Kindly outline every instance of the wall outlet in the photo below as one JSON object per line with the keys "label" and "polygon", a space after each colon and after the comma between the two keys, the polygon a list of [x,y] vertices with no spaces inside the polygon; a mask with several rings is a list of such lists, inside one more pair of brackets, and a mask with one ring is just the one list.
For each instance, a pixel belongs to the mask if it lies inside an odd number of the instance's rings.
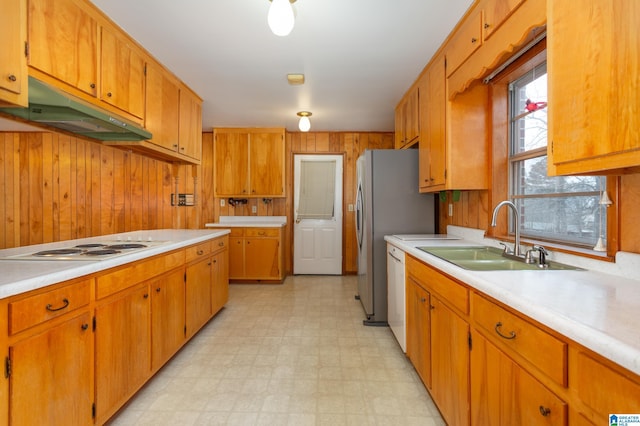
{"label": "wall outlet", "polygon": [[451,217],[453,216],[453,205],[454,204],[450,203],[448,205],[448,216]]}
{"label": "wall outlet", "polygon": [[251,210],[253,214],[257,213],[257,206],[252,206]]}
{"label": "wall outlet", "polygon": [[348,210],[349,212],[353,212],[354,210],[354,205],[352,204],[348,204]]}
{"label": "wall outlet", "polygon": [[224,199],[220,199],[220,207],[224,207],[225,205],[225,201]]}

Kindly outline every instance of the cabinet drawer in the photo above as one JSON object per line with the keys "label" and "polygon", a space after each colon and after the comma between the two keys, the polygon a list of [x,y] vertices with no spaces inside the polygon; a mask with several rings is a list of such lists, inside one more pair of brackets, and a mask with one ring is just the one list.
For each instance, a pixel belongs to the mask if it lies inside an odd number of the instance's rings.
{"label": "cabinet drawer", "polygon": [[232,237],[240,237],[244,235],[244,228],[240,227],[233,227],[231,228],[230,229],[230,234],[228,234]]}
{"label": "cabinet drawer", "polygon": [[415,277],[417,282],[421,284],[428,291],[436,293],[441,296],[442,299],[465,314],[469,313],[469,293],[467,288],[427,265],[409,256],[406,261],[406,267],[407,273]]}
{"label": "cabinet drawer", "polygon": [[9,323],[9,333],[13,335],[28,328],[65,314],[81,307],[88,305],[90,297],[90,289],[91,279],[87,279],[63,287],[26,297],[26,298],[9,303],[8,307]]}
{"label": "cabinet drawer", "polygon": [[479,10],[474,15],[470,16],[467,20],[458,30],[451,41],[446,47],[447,71],[447,76],[449,76],[468,58],[482,45],[482,14]]}
{"label": "cabinet drawer", "polygon": [[472,317],[479,326],[486,331],[489,339],[507,349],[513,351],[530,362],[538,369],[562,386],[567,386],[567,344],[547,333],[531,323],[511,313],[488,300],[474,293],[472,297]]}
{"label": "cabinet drawer", "polygon": [[225,249],[228,248],[229,240],[228,236],[224,236],[215,239],[211,241],[211,249],[212,253],[217,253],[217,252]]}
{"label": "cabinet drawer", "polygon": [[279,228],[245,228],[245,236],[250,237],[279,237]]}
{"label": "cabinet drawer", "polygon": [[186,263],[200,258],[204,258],[210,255],[211,251],[211,241],[206,242],[195,245],[186,248]]}
{"label": "cabinet drawer", "polygon": [[[615,371],[583,352],[577,354],[577,377],[572,377],[571,382],[576,383],[578,396],[584,404],[593,409],[595,413],[605,414],[610,413],[638,413],[640,406],[640,378],[628,372],[624,375]],[[635,381],[631,380],[632,376]]]}
{"label": "cabinet drawer", "polygon": [[185,261],[185,250],[180,250],[171,253],[140,261],[125,267],[118,269],[96,278],[96,298],[99,299],[110,295],[144,281],[152,278],[170,270],[184,265]]}

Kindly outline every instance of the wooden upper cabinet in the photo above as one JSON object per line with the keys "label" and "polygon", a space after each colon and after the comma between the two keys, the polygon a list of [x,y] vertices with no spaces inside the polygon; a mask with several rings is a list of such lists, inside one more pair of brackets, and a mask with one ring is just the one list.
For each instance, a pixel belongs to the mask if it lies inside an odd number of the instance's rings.
{"label": "wooden upper cabinet", "polygon": [[153,135],[151,141],[160,146],[174,151],[178,149],[179,133],[179,107],[180,91],[175,81],[157,64],[152,62],[147,62],[146,85],[146,97],[145,126]]}
{"label": "wooden upper cabinet", "polygon": [[419,139],[419,112],[420,86],[413,86],[407,93],[400,102],[396,108],[395,129],[395,148],[399,149],[412,144]]}
{"label": "wooden upper cabinet", "polygon": [[179,153],[195,159],[200,160],[202,155],[202,100],[184,86],[180,90],[179,115],[179,128],[178,149]]}
{"label": "wooden upper cabinet", "polygon": [[640,32],[637,27],[640,20],[640,2],[620,0],[579,0],[571,3],[552,1],[548,2],[548,59],[549,141],[548,145],[549,165],[549,174],[554,175],[588,173],[592,174],[621,173],[640,170],[640,98],[637,91],[640,86]]}
{"label": "wooden upper cabinet", "polygon": [[126,39],[112,30],[101,27],[101,99],[105,102],[133,115],[139,118],[144,118],[145,80],[145,59],[139,51]]}
{"label": "wooden upper cabinet", "polygon": [[28,62],[29,66],[43,72],[57,80],[92,96],[97,96],[98,76],[97,60],[98,48],[98,22],[74,0],[28,0],[28,30],[29,52]]}
{"label": "wooden upper cabinet", "polygon": [[524,0],[488,0],[483,7],[484,14],[483,19],[483,39],[487,40],[495,31],[509,16]]}
{"label": "wooden upper cabinet", "polygon": [[0,51],[0,106],[28,106],[27,89],[28,82],[27,73],[27,63],[25,54],[26,32],[26,0],[0,0],[0,33],[0,37],[3,41],[3,45]]}
{"label": "wooden upper cabinet", "polygon": [[214,191],[216,196],[247,196],[249,189],[248,175],[249,159],[249,132],[230,132],[214,129]]}
{"label": "wooden upper cabinet", "polygon": [[455,70],[481,46],[483,41],[482,32],[482,11],[478,8],[472,13],[458,29],[449,42],[446,47],[447,67],[447,76],[451,75]]}
{"label": "wooden upper cabinet", "polygon": [[420,139],[419,144],[420,192],[430,192],[432,187],[440,187],[445,185],[446,155],[446,109],[447,101],[446,96],[445,59],[443,54],[439,54],[432,62],[420,79],[420,90],[425,94],[420,99]]}
{"label": "wooden upper cabinet", "polygon": [[222,129],[214,129],[214,178],[215,196],[220,197],[283,197],[285,176],[284,165],[285,156],[284,129],[279,128],[269,129]]}
{"label": "wooden upper cabinet", "polygon": [[250,157],[249,162],[250,184],[250,196],[256,196],[279,197],[284,197],[284,156],[285,158],[284,130],[272,132],[252,132],[250,135]]}

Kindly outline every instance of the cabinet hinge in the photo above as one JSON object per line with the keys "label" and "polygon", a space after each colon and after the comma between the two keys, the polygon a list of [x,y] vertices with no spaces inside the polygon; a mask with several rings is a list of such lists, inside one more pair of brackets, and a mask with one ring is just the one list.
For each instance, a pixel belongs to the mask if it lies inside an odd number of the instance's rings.
{"label": "cabinet hinge", "polygon": [[92,319],[92,331],[94,331],[95,333],[96,327],[96,318],[95,315]]}
{"label": "cabinet hinge", "polygon": [[183,279],[186,285],[187,281],[187,275],[186,271],[185,271]]}
{"label": "cabinet hinge", "polygon": [[552,139],[551,144],[551,152],[553,156],[554,153],[554,142]]}
{"label": "cabinet hinge", "polygon": [[144,67],[143,71],[143,75],[146,76],[147,74],[147,64],[145,64]]}
{"label": "cabinet hinge", "polygon": [[29,58],[29,43],[26,41],[25,40],[24,47],[24,51],[25,57]]}
{"label": "cabinet hinge", "polygon": [[187,327],[185,323],[184,328],[184,334],[186,337],[187,331]]}
{"label": "cabinet hinge", "polygon": [[92,404],[91,410],[92,414],[92,418],[94,418],[95,420],[96,414],[96,407],[95,402],[93,403]]}
{"label": "cabinet hinge", "polygon": [[10,378],[11,374],[11,360],[9,356],[8,355],[5,359],[5,378]]}
{"label": "cabinet hinge", "polygon": [[468,332],[468,342],[469,350],[472,350],[472,336],[470,332]]}
{"label": "cabinet hinge", "polygon": [[447,169],[445,169],[444,172],[444,179],[448,178],[447,177]]}

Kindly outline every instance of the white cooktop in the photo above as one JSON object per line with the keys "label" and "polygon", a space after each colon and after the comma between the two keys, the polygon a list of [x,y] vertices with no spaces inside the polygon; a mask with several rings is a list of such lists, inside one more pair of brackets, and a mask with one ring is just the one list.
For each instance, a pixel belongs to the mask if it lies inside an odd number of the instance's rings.
{"label": "white cooktop", "polygon": [[444,234],[400,234],[392,236],[404,241],[431,240],[458,240],[462,238],[454,235]]}

